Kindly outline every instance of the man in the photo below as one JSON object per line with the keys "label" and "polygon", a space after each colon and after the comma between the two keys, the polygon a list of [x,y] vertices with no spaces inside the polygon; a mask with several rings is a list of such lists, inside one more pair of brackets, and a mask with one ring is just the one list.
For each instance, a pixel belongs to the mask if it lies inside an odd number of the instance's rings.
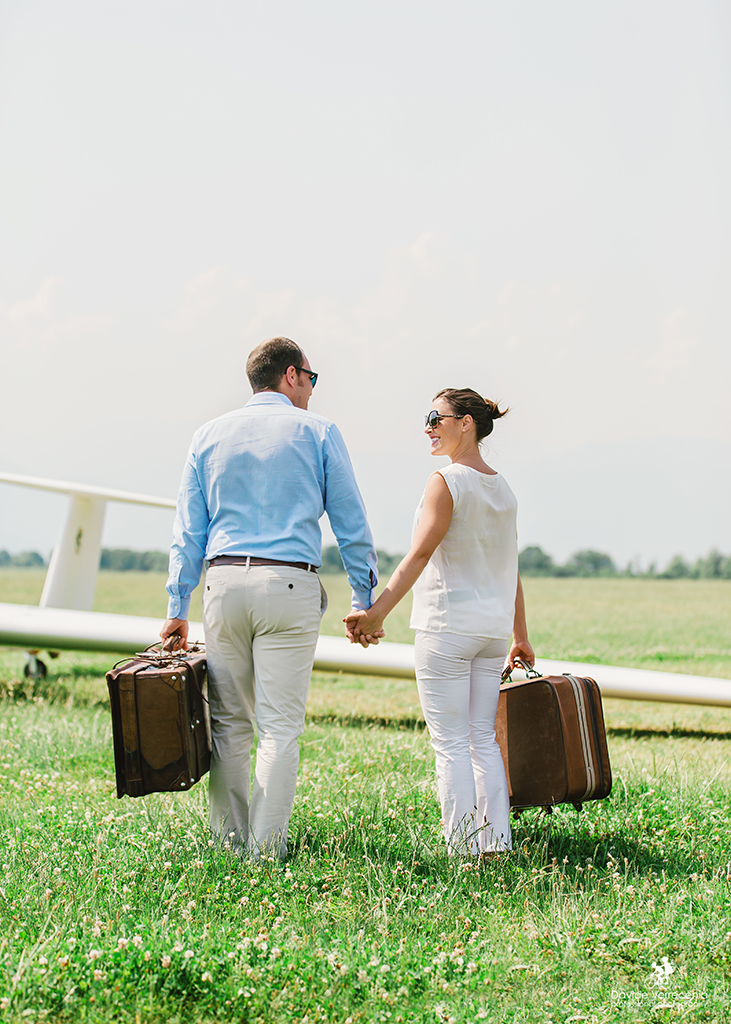
{"label": "man", "polygon": [[[170,559],[168,618],[160,634],[176,647],[187,647],[189,599],[206,565],[203,606],[212,730],[212,758],[209,787],[210,823],[214,836],[257,858],[263,853],[285,858],[288,824],[294,798],[307,695],[322,611],[327,601],[316,571],[321,563],[320,517],[327,511],[353,591],[353,608],[370,608],[376,581],[376,555],[365,511],[342,436],[333,423],[307,409],[317,377],[300,347],[287,338],[273,338],[259,345],[248,357],[246,370],[254,395],[245,407],[207,423],[194,434],[180,488]],[[255,778],[250,798],[250,754],[255,722],[258,734]]]}

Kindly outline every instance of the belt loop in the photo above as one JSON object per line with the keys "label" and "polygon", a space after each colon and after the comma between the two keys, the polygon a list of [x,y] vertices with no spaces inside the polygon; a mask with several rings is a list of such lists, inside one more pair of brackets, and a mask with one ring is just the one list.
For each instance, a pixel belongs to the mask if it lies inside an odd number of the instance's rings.
{"label": "belt loop", "polygon": [[250,567],[251,559],[251,556],[247,556],[246,559],[246,565],[247,571]]}

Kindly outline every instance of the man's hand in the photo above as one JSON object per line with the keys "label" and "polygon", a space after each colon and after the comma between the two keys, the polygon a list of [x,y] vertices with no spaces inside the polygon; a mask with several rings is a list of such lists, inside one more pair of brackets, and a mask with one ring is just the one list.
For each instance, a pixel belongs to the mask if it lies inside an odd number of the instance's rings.
{"label": "man's hand", "polygon": [[163,643],[163,650],[173,651],[181,649],[188,650],[188,644],[187,640],[189,624],[187,620],[173,618],[166,620],[160,633]]}
{"label": "man's hand", "polygon": [[380,639],[386,634],[383,628],[383,620],[373,613],[372,609],[368,611],[353,611],[343,619],[346,629],[346,635],[351,643],[360,643],[362,647],[378,644]]}
{"label": "man's hand", "polygon": [[516,660],[522,660],[532,667],[535,665],[535,656],[531,644],[527,639],[518,641],[514,639],[508,657],[508,664],[511,669],[515,668],[515,664]]}

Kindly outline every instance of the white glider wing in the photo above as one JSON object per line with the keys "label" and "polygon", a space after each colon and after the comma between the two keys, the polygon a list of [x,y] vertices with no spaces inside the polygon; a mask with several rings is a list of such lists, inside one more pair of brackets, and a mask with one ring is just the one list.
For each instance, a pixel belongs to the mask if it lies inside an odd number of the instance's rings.
{"label": "white glider wing", "polygon": [[[114,501],[172,509],[176,506],[173,500],[90,486],[4,473],[0,473],[0,482],[68,494],[71,498],[69,510],[51,559],[39,608],[0,603],[0,645],[19,647],[28,651],[67,649],[135,653],[157,641],[163,620],[159,619],[91,612],[101,551],[101,536],[106,501]],[[557,675],[565,672],[595,678],[604,697],[711,705],[731,707],[731,680],[590,664],[541,660],[538,665],[543,673]],[[345,638],[321,636],[318,641],[314,667],[321,671],[414,678],[414,649],[412,645],[383,642],[367,649],[349,643]],[[203,625],[190,622],[190,641],[203,641]]]}

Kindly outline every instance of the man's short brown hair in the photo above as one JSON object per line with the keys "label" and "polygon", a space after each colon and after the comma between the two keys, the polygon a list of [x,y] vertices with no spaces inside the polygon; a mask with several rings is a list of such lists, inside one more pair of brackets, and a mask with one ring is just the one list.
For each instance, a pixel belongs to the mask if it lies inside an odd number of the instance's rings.
{"label": "man's short brown hair", "polygon": [[246,372],[254,394],[269,389],[277,389],[289,366],[301,367],[304,359],[303,352],[295,342],[285,337],[276,337],[264,341],[251,352],[247,360]]}

